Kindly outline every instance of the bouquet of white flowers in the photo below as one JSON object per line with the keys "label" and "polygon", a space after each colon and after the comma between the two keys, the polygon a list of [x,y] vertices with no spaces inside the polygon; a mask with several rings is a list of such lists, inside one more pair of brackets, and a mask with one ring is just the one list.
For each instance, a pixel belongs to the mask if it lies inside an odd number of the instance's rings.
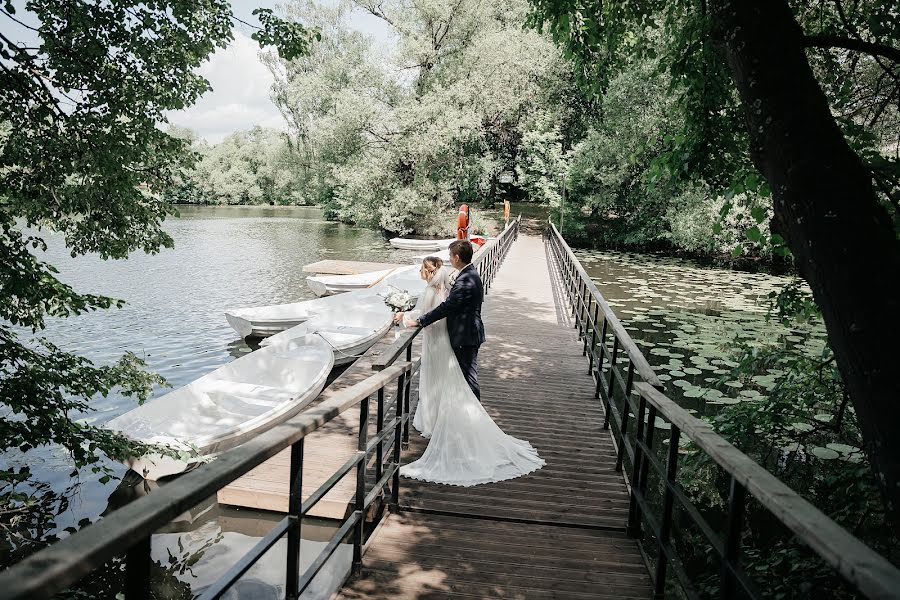
{"label": "bouquet of white flowers", "polygon": [[390,286],[390,291],[384,296],[383,296],[385,304],[395,313],[400,312],[405,312],[410,310],[416,305],[416,299],[411,296],[406,290],[403,290]]}

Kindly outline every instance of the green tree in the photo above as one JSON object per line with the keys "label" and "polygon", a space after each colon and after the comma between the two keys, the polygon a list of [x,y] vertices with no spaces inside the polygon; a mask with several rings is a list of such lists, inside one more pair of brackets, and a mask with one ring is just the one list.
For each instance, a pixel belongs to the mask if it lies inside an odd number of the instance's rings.
{"label": "green tree", "polygon": [[[186,164],[186,141],[162,131],[166,111],[185,108],[210,88],[208,82],[194,71],[212,52],[232,39],[232,13],[225,0],[144,2],[124,0],[85,2],[78,0],[30,0],[17,7],[8,0],[0,8],[5,33],[0,33],[0,210],[0,403],[5,407],[0,427],[0,449],[28,450],[41,445],[58,444],[68,451],[76,466],[100,470],[98,453],[118,455],[143,449],[102,428],[80,422],[77,417],[90,409],[89,399],[119,386],[125,395],[144,400],[160,378],[145,372],[143,363],[130,353],[112,365],[96,365],[41,338],[23,338],[23,332],[38,333],[46,320],[121,305],[121,301],[76,290],[58,280],[56,269],[32,251],[45,249],[42,230],[62,232],[72,255],[94,253],[105,259],[123,258],[136,249],[154,253],[173,244],[161,223],[173,210],[160,196]],[[275,18],[270,11],[255,11],[264,26],[254,35],[262,44],[278,42],[287,58],[306,52],[316,32]],[[4,507],[14,509],[27,500],[13,488],[29,477],[28,469],[0,470]]]}
{"label": "green tree", "polygon": [[[684,130],[671,150],[659,162],[660,169],[684,177],[700,176],[729,193],[773,194],[772,241],[785,241],[822,312],[840,372],[847,385],[875,476],[900,528],[900,442],[893,433],[900,430],[900,384],[894,376],[892,343],[900,335],[899,304],[893,274],[900,272],[900,244],[896,233],[899,167],[896,152],[897,99],[900,94],[900,21],[892,4],[878,1],[814,3],[783,0],[600,3],[588,0],[532,0],[531,25],[548,30],[576,64],[582,81],[600,92],[630,58],[656,55],[657,30],[664,32],[663,64],[679,94]],[[758,241],[767,235],[757,227],[747,233]],[[893,156],[880,151],[891,143]]]}
{"label": "green tree", "polygon": [[[326,9],[307,2],[295,2],[288,6],[288,15],[321,28],[324,40],[309,57],[271,63],[276,80],[275,99],[289,123],[299,153],[310,167],[311,175],[331,216],[396,232],[436,232],[450,225],[439,216],[456,202],[491,204],[500,197],[499,174],[514,167],[524,134],[532,128],[568,130],[573,111],[557,102],[571,86],[571,70],[548,37],[521,28],[528,5],[516,0],[497,6],[470,1],[431,0],[419,3],[385,2],[356,4],[387,23],[396,37],[396,48],[379,64],[371,40],[350,30],[345,20],[352,3]],[[539,111],[546,115],[545,123],[532,119]]]}

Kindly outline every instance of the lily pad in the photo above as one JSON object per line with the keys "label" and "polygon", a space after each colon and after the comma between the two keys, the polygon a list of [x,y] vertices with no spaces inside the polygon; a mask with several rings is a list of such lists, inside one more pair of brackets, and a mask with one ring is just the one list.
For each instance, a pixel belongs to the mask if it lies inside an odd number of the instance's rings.
{"label": "lily pad", "polygon": [[839,458],[840,454],[836,451],[832,449],[825,447],[817,447],[812,447],[811,452],[812,454],[817,457],[824,460],[831,460]]}

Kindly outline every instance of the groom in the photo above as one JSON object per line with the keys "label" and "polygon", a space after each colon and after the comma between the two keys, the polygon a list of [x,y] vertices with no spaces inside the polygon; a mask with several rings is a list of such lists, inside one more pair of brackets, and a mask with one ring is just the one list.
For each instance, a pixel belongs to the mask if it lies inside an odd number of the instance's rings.
{"label": "groom", "polygon": [[480,389],[477,378],[477,356],[479,347],[485,340],[484,328],[481,318],[481,309],[484,295],[482,282],[478,273],[471,263],[473,255],[473,245],[467,240],[456,240],[449,245],[450,263],[459,273],[446,300],[431,311],[414,320],[408,320],[405,325],[425,327],[438,320],[446,318],[450,341],[462,372],[466,380],[476,397],[480,400]]}

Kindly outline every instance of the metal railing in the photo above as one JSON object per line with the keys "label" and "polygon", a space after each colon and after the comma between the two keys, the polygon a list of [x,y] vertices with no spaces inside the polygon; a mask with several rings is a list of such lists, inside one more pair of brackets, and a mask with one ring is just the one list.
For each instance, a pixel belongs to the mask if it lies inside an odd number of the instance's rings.
{"label": "metal railing", "polygon": [[[413,328],[404,332],[376,358],[372,368],[378,372],[363,381],[332,394],[326,400],[198,468],[78,532],[26,558],[0,574],[0,598],[12,600],[51,598],[114,558],[125,555],[126,600],[146,598],[150,595],[151,535],[181,513],[192,508],[286,448],[291,447],[288,513],[258,543],[199,597],[204,600],[220,599],[281,537],[288,536],[285,581],[288,599],[300,596],[342,542],[349,536],[353,545],[353,573],[361,573],[365,515],[377,498],[387,494],[389,507],[395,510],[399,502],[401,448],[408,443],[411,379],[421,361],[412,359],[412,342],[422,328]],[[357,404],[360,410],[357,452],[304,501],[302,495],[305,438]],[[303,517],[344,477],[356,470],[356,487],[353,512],[342,521],[336,533],[304,572],[300,574],[300,548]],[[519,218],[478,252],[473,260],[487,290],[518,232]],[[369,439],[370,406],[373,394],[376,400],[375,434]],[[396,382],[393,406],[386,402],[386,388]],[[373,468],[375,484],[367,490],[367,469]],[[389,410],[393,409],[393,417],[385,421]],[[405,361],[396,361],[405,352]]]}
{"label": "metal railing", "polygon": [[511,245],[518,237],[521,219],[521,214],[516,219],[509,223],[498,237],[483,246],[473,258],[473,264],[481,277],[485,294],[494,279]]}
{"label": "metal railing", "polygon": [[[407,405],[402,396],[408,388],[406,381],[416,366],[411,360],[394,365],[348,388],[338,391],[320,404],[257,436],[245,444],[221,454],[212,462],[195,469],[149,495],[141,498],[82,530],[23,560],[0,574],[0,598],[12,599],[48,598],[78,582],[81,578],[117,556],[126,555],[126,583],[125,596],[128,600],[150,597],[150,536],[180,513],[193,507],[286,448],[291,447],[289,509],[287,515],[243,557],[202,594],[203,599],[219,598],[283,536],[287,535],[288,546],[285,579],[288,598],[295,598],[305,589],[345,537],[352,534],[354,571],[361,567],[364,516],[367,509],[391,482],[391,501],[396,505],[399,488],[400,445],[396,443],[390,462],[380,470],[375,486],[366,494],[365,476],[369,456],[392,431],[397,438],[409,417],[403,409]],[[305,437],[357,404],[360,412],[357,452],[303,502],[301,497]],[[303,574],[299,573],[299,561],[302,518],[347,474],[355,468],[358,473],[353,512],[345,519],[331,540]],[[397,386],[395,415],[372,439],[368,439],[368,416],[371,397],[375,393],[382,413],[385,387],[395,381]]]}
{"label": "metal railing", "polygon": [[[602,400],[605,410],[604,429],[611,429],[617,452],[616,470],[623,470],[623,459],[628,458],[629,513],[626,530],[631,537],[641,537],[645,527],[650,534],[656,553],[653,581],[655,599],[665,597],[667,574],[670,568],[684,597],[701,598],[681,562],[672,539],[676,504],[681,517],[698,529],[720,560],[720,598],[763,597],[739,563],[747,493],[866,598],[900,598],[900,570],[716,433],[707,423],[691,415],[664,394],[661,384],[649,364],[552,222],[548,232],[548,245],[557,270],[596,385],[595,397]],[[680,437],[685,436],[720,467],[729,477],[729,496],[723,532],[718,532],[691,501],[688,494],[677,481]],[[658,429],[657,417],[670,425],[665,462],[657,456],[654,441]],[[652,470],[662,487],[662,507],[648,501],[648,477]],[[623,375],[619,362],[627,362],[627,370]]]}

